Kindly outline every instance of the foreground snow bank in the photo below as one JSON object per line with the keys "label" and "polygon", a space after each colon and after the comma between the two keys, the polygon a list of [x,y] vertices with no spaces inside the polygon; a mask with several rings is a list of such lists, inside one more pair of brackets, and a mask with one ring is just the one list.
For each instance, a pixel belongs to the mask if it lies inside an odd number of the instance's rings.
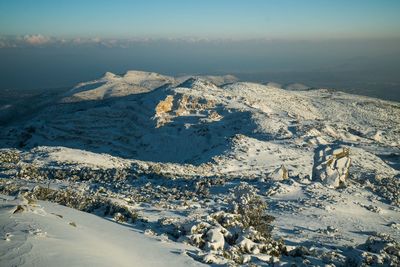
{"label": "foreground snow bank", "polygon": [[124,225],[118,224],[93,215],[48,202],[24,203],[20,200],[0,195],[0,233],[3,239],[0,243],[0,266],[7,266],[127,266],[196,266],[201,265],[182,253],[183,249],[177,244],[163,243],[148,237]]}

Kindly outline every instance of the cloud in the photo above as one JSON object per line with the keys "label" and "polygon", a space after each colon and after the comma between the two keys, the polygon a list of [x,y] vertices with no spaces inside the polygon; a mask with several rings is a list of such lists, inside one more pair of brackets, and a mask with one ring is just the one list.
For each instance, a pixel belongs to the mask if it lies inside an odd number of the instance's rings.
{"label": "cloud", "polygon": [[42,35],[40,34],[36,34],[38,35],[26,35],[24,36],[24,40],[27,44],[36,46],[37,45],[42,45],[47,44],[50,40],[50,38]]}
{"label": "cloud", "polygon": [[243,44],[243,45],[250,44],[265,44],[277,42],[286,42],[289,40],[281,39],[260,38],[254,39],[226,38],[210,38],[184,37],[176,38],[172,37],[168,38],[155,38],[143,37],[121,38],[82,37],[71,38],[47,36],[40,34],[34,34],[25,36],[11,35],[0,35],[0,49],[5,48],[12,48],[35,47],[41,48],[50,47],[94,47],[117,48],[127,48],[145,44],[197,44],[208,45]]}
{"label": "cloud", "polygon": [[134,38],[115,38],[85,37],[66,38],[60,37],[51,37],[40,34],[32,34],[34,35],[16,36],[9,36],[11,35],[1,36],[0,34],[0,48],[10,48],[33,47],[67,47],[65,46],[74,47],[89,47],[87,46],[95,47],[122,48],[126,48],[134,46],[138,44],[148,43],[155,42],[153,43],[162,42],[195,42],[191,39],[184,39],[162,38],[155,39],[149,38],[142,38],[138,37]]}
{"label": "cloud", "polygon": [[[198,38],[194,37],[170,38],[153,38],[143,37],[121,38],[111,38],[89,37],[80,37],[70,38],[46,36],[41,34],[33,34],[31,35],[26,35],[22,36],[14,35],[0,35],[0,48],[11,48],[34,47],[96,47],[119,48],[126,48],[133,47],[140,44],[149,44],[153,43],[172,44],[178,43],[185,44],[216,44],[225,43],[246,42],[246,39],[226,39]],[[264,39],[251,39],[252,42],[267,41]]]}

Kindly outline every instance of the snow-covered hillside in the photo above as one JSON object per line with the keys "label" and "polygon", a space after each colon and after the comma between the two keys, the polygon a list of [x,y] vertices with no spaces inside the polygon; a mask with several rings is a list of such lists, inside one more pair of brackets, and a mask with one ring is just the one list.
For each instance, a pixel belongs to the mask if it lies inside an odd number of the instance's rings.
{"label": "snow-covered hillside", "polygon": [[[0,200],[0,211],[1,231],[5,234],[1,251],[3,266],[143,266],[197,266],[201,264],[195,262],[183,252],[189,247],[176,243],[168,243],[161,240],[150,239],[145,235],[128,226],[117,224],[93,215],[55,204],[43,202],[29,203],[2,196]],[[13,206],[24,207],[24,212],[14,212]]]}
{"label": "snow-covered hillside", "polygon": [[[127,226],[147,234],[146,238],[137,233],[116,238],[113,250],[130,241],[145,240],[146,246],[154,246],[155,252],[183,264],[187,261],[222,264],[234,263],[267,265],[271,262],[324,265],[399,264],[400,214],[400,104],[326,89],[312,90],[283,90],[270,85],[239,82],[232,76],[203,76],[176,78],[153,73],[130,71],[121,76],[109,73],[97,80],[79,84],[51,105],[34,114],[29,121],[16,122],[11,126],[1,128],[0,174],[2,194],[16,196],[16,201],[6,198],[1,217],[3,235],[12,235],[4,245],[0,245],[0,260],[12,264],[23,261],[28,264],[39,265],[40,251],[47,241],[36,240],[30,243],[32,251],[38,246],[36,254],[11,253],[9,247],[27,247],[26,243],[17,240],[30,238],[31,233],[13,238],[12,232],[27,220],[53,227],[60,236],[64,228],[55,225],[54,218],[45,222],[30,215],[35,208],[29,206],[16,215],[4,210],[18,205],[18,201],[36,199],[54,202],[117,221],[126,221],[126,226],[108,224],[85,234],[89,239],[97,231],[123,231]],[[256,224],[245,224],[239,207],[254,200],[268,204],[263,211],[273,216],[271,237],[266,236]],[[146,239],[161,239],[183,252],[178,255],[165,255],[167,250]],[[74,212],[49,203],[39,202],[53,211]],[[89,251],[75,257],[98,257]],[[237,202],[238,193],[240,199],[251,199],[247,203]],[[95,224],[103,225],[102,218],[96,218]],[[118,253],[124,258],[126,247]],[[55,243],[62,247],[63,237]],[[153,264],[143,258],[143,264]]]}

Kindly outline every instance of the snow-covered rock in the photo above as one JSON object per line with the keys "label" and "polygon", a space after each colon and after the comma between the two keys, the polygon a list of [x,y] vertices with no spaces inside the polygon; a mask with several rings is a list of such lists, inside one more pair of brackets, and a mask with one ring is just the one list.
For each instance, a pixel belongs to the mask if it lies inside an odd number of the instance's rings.
{"label": "snow-covered rock", "polygon": [[319,157],[314,168],[313,179],[321,181],[328,186],[335,188],[345,184],[347,179],[349,175],[349,171],[351,163],[351,160],[349,156],[350,150],[349,148],[342,148],[333,150],[329,147],[322,150],[320,150]]}
{"label": "snow-covered rock", "polygon": [[288,170],[286,169],[284,165],[281,165],[280,167],[275,170],[271,173],[271,178],[276,181],[284,180],[289,178],[288,174]]}

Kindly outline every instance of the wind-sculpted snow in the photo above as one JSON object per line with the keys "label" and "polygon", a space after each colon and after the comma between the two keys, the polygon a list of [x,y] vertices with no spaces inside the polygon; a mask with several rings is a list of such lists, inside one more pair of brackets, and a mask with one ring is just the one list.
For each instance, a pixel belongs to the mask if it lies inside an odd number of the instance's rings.
{"label": "wind-sculpted snow", "polygon": [[[198,261],[217,264],[252,264],[265,265],[274,263],[303,265],[314,264],[354,265],[371,264],[393,266],[399,263],[398,250],[400,210],[400,104],[326,89],[286,90],[271,86],[237,81],[233,76],[212,76],[176,78],[153,73],[131,71],[122,76],[109,73],[97,80],[79,84],[54,103],[31,115],[31,120],[17,121],[0,129],[0,192],[23,199],[50,201],[101,216],[141,231],[148,236],[178,247],[184,244],[183,253]],[[6,238],[10,244],[0,248],[0,253],[11,263],[30,260],[29,235],[21,235],[15,240],[7,234],[17,231],[19,226],[7,219]],[[239,210],[233,194],[244,188],[243,208]],[[12,256],[4,254],[8,246],[21,248],[22,253]],[[32,212],[30,206],[21,213]]]}

